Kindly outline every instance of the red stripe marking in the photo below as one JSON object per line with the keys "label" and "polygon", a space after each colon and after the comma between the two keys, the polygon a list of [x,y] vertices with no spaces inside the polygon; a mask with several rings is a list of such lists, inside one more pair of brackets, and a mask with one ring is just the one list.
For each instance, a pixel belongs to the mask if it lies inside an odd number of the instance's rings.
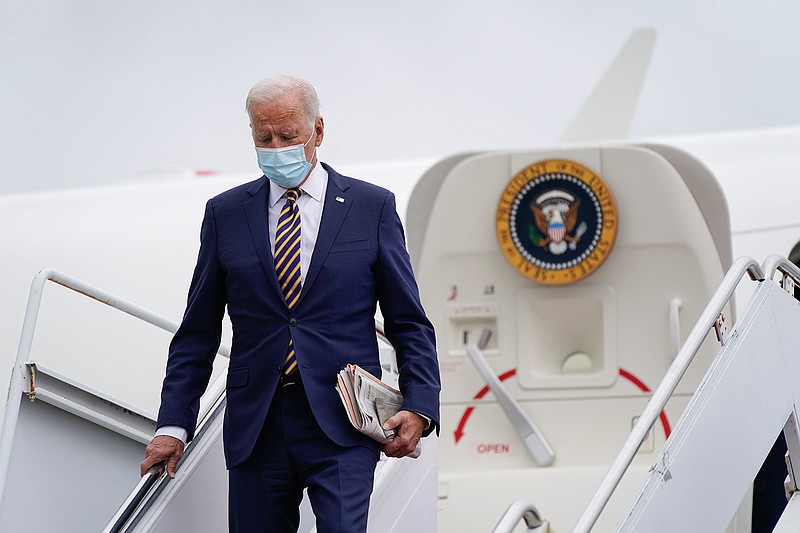
{"label": "red stripe marking", "polygon": [[[651,389],[642,381],[631,373],[621,368],[619,370],[619,374],[630,381],[644,392],[651,392]],[[671,431],[670,424],[666,414],[663,410],[660,414],[660,418],[665,434],[665,438],[669,438]]]}
{"label": "red stripe marking", "polygon": [[[471,414],[474,410],[476,406],[471,406],[466,409],[454,433],[455,442],[457,443],[463,435],[463,429],[467,422]],[[512,369],[498,376],[498,378],[501,382],[515,375],[516,373],[516,369]],[[482,388],[474,397],[474,399],[481,399],[491,391],[488,385]]]}
{"label": "red stripe marking", "polygon": [[[463,430],[468,420],[476,406],[469,406],[464,412],[454,433],[456,444],[463,435]],[[640,379],[628,371],[620,368],[619,373],[622,377],[630,381],[642,391],[648,393],[652,390]],[[665,434],[665,438],[669,438],[671,431],[670,423],[665,412],[662,410],[659,417]],[[501,382],[508,379],[516,374],[516,369],[511,369],[497,377]],[[488,385],[482,388],[474,397],[474,399],[481,399],[491,391]]]}

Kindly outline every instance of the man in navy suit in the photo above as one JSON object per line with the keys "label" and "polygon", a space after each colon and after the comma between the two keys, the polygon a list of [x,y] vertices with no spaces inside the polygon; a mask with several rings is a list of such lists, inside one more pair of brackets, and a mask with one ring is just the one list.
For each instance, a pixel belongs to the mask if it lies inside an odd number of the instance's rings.
{"label": "man in navy suit", "polygon": [[[141,466],[142,473],[162,461],[171,477],[197,422],[200,397],[208,384],[221,333],[221,321],[227,305],[234,333],[227,379],[227,407],[224,424],[224,447],[229,476],[229,522],[231,532],[297,531],[302,490],[307,487],[319,533],[364,531],[379,449],[391,457],[402,457],[413,451],[420,438],[438,429],[440,384],[433,328],[422,308],[392,193],[377,186],[341,175],[316,157],[325,132],[316,93],[310,84],[297,78],[281,76],[260,81],[249,92],[246,108],[263,177],[218,195],[207,203],[201,231],[201,244],[183,321],[171,343],[156,432]],[[351,428],[334,387],[337,372],[347,363],[354,363],[377,376],[381,374],[373,319],[379,302],[386,334],[396,350],[404,407],[384,425],[397,430],[397,438],[383,447]]]}

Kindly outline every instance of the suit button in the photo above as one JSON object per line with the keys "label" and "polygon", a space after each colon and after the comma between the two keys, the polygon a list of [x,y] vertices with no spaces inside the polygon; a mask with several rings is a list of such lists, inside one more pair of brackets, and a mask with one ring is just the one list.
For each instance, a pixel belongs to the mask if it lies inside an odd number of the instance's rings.
{"label": "suit button", "polygon": [[276,368],[276,373],[279,374],[280,374],[282,370],[282,366],[280,365],[279,364]]}
{"label": "suit button", "polygon": [[289,325],[292,327],[294,327],[296,326],[298,322],[296,318],[292,317],[289,321]]}

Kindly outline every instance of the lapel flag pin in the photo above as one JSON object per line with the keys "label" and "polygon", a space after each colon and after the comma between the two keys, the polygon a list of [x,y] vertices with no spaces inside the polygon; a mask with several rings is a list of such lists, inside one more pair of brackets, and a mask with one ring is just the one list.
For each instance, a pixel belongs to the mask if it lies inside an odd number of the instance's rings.
{"label": "lapel flag pin", "polygon": [[344,203],[344,198],[337,196],[335,199],[336,201],[340,203]]}

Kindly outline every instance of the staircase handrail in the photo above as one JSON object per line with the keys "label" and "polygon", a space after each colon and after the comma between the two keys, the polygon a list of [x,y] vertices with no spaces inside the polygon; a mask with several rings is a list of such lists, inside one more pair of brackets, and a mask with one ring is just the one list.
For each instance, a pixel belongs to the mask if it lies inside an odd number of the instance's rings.
{"label": "staircase handrail", "polygon": [[[172,333],[177,331],[179,324],[140,306],[54,269],[44,268],[34,276],[30,290],[14,367],[12,372],[0,441],[0,502],[2,502],[9,470],[12,448],[21,404],[23,375],[22,366],[29,361],[46,282],[50,281],[130,315],[138,319]],[[226,357],[230,357],[230,347],[220,346],[218,353]]]}
{"label": "staircase handrail", "polygon": [[760,265],[752,257],[740,257],[733,264],[726,274],[667,371],[663,379],[654,392],[635,425],[584,511],[574,526],[573,533],[588,533],[594,525],[646,437],[650,429],[667,403],[718,317],[733,296],[736,289],[746,273],[754,281],[762,281],[766,278]]}

